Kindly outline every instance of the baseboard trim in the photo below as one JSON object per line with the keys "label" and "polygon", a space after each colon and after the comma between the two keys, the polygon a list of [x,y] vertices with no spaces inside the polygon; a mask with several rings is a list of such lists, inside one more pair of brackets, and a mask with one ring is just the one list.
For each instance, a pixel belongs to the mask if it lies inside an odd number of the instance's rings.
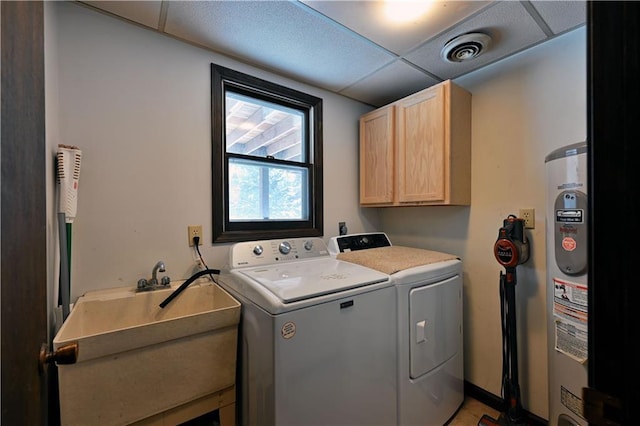
{"label": "baseboard trim", "polygon": [[[469,382],[464,381],[464,394],[469,396],[494,409],[501,412],[505,412],[504,402],[502,398],[479,387]],[[523,410],[527,423],[531,426],[548,426],[548,421],[540,417],[525,410]]]}

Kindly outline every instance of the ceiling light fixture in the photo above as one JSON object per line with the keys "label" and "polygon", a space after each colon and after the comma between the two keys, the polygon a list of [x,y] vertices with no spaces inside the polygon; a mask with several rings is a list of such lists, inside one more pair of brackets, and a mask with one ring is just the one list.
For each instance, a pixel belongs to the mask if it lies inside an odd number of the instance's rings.
{"label": "ceiling light fixture", "polygon": [[474,59],[483,53],[488,48],[492,38],[486,34],[478,32],[473,33],[469,33],[458,36],[452,39],[445,44],[441,52],[442,59],[448,62],[462,62]]}
{"label": "ceiling light fixture", "polygon": [[413,21],[419,18],[427,11],[431,4],[431,0],[384,0],[384,13],[388,20],[399,23]]}

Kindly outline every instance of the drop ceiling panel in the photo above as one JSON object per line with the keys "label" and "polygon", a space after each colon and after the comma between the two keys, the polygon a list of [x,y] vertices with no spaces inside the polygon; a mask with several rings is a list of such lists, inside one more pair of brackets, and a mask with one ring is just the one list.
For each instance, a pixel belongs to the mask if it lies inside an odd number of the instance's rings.
{"label": "drop ceiling panel", "polygon": [[[425,14],[414,18],[410,22],[400,23],[395,23],[389,20],[385,13],[385,1],[344,1],[302,0],[304,4],[318,11],[326,16],[398,55],[402,55],[406,52],[449,28],[452,22],[458,22],[470,16],[488,5],[492,1],[444,1],[432,2]],[[424,0],[419,1],[411,1],[395,2],[395,7],[411,4],[425,4]]]}
{"label": "drop ceiling panel", "polygon": [[[385,104],[443,80],[456,78],[531,47],[584,24],[586,20],[586,1],[549,1],[433,0],[430,17],[416,17],[407,27],[392,26],[380,19],[381,0],[337,0],[183,1],[160,1],[90,1],[73,3],[103,11],[114,17],[138,24],[236,59],[248,64],[374,105]],[[462,34],[482,30],[493,37],[492,46],[483,54],[470,62],[450,63],[441,60],[440,52],[446,42]]]}
{"label": "drop ceiling panel", "polygon": [[[546,38],[545,34],[532,17],[520,3],[515,1],[508,1],[498,3],[484,10],[479,14],[441,35],[405,56],[407,60],[445,80],[455,78],[538,43]],[[450,63],[441,59],[440,54],[443,47],[448,41],[457,36],[471,32],[483,32],[492,36],[492,44],[486,52],[473,60],[457,63]]]}
{"label": "drop ceiling panel", "polygon": [[540,15],[555,34],[559,34],[584,24],[586,20],[586,2],[582,1],[533,1],[531,2]]}
{"label": "drop ceiling panel", "polygon": [[165,31],[169,34],[233,56],[260,67],[267,68],[288,76],[335,91],[350,85],[362,77],[394,60],[394,56],[368,41],[350,32],[317,12],[311,13],[307,7],[296,2],[264,1],[250,1],[178,2],[169,3]]}
{"label": "drop ceiling panel", "polygon": [[377,71],[350,87],[340,92],[343,95],[356,99],[374,106],[382,106],[425,88],[429,87],[441,81],[430,76],[401,60],[399,60]]}
{"label": "drop ceiling panel", "polygon": [[162,1],[87,1],[81,3],[100,9],[118,16],[125,19],[156,29],[158,28]]}

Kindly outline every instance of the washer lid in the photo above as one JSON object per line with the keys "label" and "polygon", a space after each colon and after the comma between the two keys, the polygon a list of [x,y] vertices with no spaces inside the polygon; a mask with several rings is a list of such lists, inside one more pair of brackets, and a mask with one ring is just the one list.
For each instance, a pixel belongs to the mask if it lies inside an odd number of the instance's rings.
{"label": "washer lid", "polygon": [[263,267],[251,268],[236,271],[263,286],[285,303],[288,303],[368,285],[388,281],[388,275],[359,265],[330,258],[285,263]]}

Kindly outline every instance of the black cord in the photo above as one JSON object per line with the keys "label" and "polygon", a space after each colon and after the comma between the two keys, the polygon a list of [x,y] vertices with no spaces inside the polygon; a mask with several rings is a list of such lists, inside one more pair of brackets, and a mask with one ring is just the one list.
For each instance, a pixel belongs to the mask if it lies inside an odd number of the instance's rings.
{"label": "black cord", "polygon": [[502,342],[502,371],[501,394],[504,403],[507,398],[507,373],[508,369],[507,365],[508,351],[508,347],[506,335],[507,331],[507,327],[505,295],[505,278],[504,273],[500,270],[500,281],[499,285],[500,303],[501,332]]}
{"label": "black cord", "polygon": [[220,270],[214,270],[206,269],[196,273],[186,280],[175,290],[162,302],[159,305],[160,308],[164,308],[169,303],[192,283],[197,279],[202,276],[207,274],[211,275],[213,273],[219,274]]}
{"label": "black cord", "polygon": [[[194,247],[197,255],[207,271],[209,269],[202,256],[199,249],[199,244],[200,238],[199,236],[195,236],[193,237]],[[212,274],[209,274],[210,279],[215,283],[217,284],[217,283]]]}

